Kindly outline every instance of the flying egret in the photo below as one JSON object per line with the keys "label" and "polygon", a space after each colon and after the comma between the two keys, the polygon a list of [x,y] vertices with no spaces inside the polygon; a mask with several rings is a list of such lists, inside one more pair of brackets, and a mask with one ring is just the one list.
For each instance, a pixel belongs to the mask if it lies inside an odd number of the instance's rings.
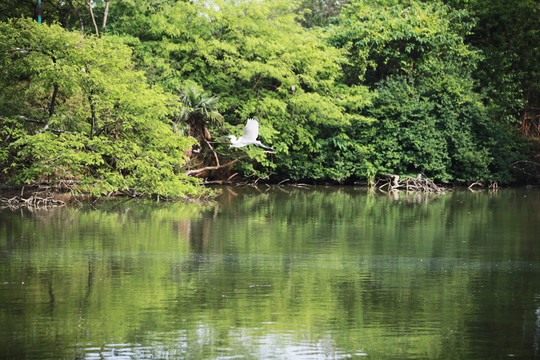
{"label": "flying egret", "polygon": [[257,139],[259,131],[258,121],[254,119],[249,118],[243,130],[243,135],[237,140],[234,135],[228,135],[224,137],[230,138],[231,142],[230,147],[237,147],[235,148],[243,147],[247,145],[252,144],[260,147],[266,149],[275,151],[275,149],[264,145]]}

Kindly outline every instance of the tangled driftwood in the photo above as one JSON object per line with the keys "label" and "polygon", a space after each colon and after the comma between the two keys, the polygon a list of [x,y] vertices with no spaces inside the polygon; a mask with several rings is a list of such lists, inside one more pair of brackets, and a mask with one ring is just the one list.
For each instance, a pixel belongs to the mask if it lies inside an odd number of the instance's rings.
{"label": "tangled driftwood", "polygon": [[420,174],[416,177],[400,177],[399,175],[389,174],[382,174],[374,186],[376,187],[381,183],[383,184],[377,187],[380,190],[387,190],[389,191],[402,190],[419,192],[442,193],[448,190],[447,189],[434,183],[431,179],[424,177]]}
{"label": "tangled driftwood", "polygon": [[50,207],[63,206],[67,204],[64,201],[58,200],[51,197],[44,198],[36,196],[32,196],[26,199],[19,196],[15,196],[11,198],[0,197],[0,203],[1,203],[13,208],[24,207],[39,208]]}

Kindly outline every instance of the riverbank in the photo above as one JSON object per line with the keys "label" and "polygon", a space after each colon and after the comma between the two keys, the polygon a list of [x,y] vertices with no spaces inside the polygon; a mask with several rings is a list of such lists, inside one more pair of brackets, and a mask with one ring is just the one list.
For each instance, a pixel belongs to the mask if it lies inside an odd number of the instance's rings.
{"label": "riverbank", "polygon": [[[484,191],[496,191],[500,189],[539,188],[540,184],[514,184],[501,186],[494,184],[476,182],[470,185],[434,183],[431,179],[421,176],[414,178],[404,176],[400,177],[395,175],[388,174],[378,178],[375,182],[360,181],[344,183],[332,182],[293,182],[288,179],[273,183],[253,181],[208,181],[201,184],[207,188],[215,190],[216,186],[249,187],[288,187],[308,188],[321,186],[340,187],[361,187],[381,194],[401,192],[412,193],[430,193],[441,194],[453,191],[457,189],[466,190],[473,192]],[[43,208],[62,206],[79,203],[94,203],[114,199],[151,199],[157,201],[169,201],[196,202],[208,200],[208,198],[203,199],[193,198],[184,198],[174,199],[161,196],[130,196],[121,192],[100,196],[83,193],[77,193],[68,188],[60,186],[51,186],[43,184],[25,185],[26,186],[0,184],[0,207],[18,208],[22,207]],[[218,196],[220,190],[216,190],[212,198]]]}

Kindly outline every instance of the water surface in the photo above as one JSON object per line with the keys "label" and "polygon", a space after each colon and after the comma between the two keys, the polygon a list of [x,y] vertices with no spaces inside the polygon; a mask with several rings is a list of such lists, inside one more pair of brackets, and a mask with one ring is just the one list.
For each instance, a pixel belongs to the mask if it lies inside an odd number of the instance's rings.
{"label": "water surface", "polygon": [[226,187],[215,204],[172,204],[116,201],[48,210],[0,209],[0,357],[18,359],[175,359],[540,359],[540,191],[533,189],[473,193],[462,190],[439,196],[413,194],[387,195],[369,193],[366,189],[347,187]]}

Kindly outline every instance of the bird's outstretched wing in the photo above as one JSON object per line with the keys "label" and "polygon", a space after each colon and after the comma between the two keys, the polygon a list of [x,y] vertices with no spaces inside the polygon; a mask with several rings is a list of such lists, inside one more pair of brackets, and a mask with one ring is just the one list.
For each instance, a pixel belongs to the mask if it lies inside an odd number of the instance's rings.
{"label": "bird's outstretched wing", "polygon": [[256,119],[249,118],[243,130],[243,136],[238,140],[247,143],[254,143],[256,140],[258,136],[259,130],[259,125]]}

